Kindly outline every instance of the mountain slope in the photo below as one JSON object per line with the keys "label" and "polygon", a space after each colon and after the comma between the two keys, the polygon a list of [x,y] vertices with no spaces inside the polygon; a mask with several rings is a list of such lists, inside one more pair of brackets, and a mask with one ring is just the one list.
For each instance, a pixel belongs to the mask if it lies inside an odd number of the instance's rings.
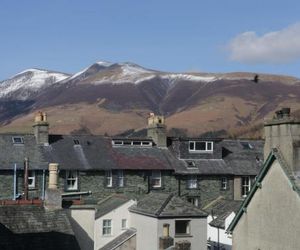
{"label": "mountain slope", "polygon": [[147,69],[132,63],[120,63],[98,62],[71,76],[65,74],[48,71],[34,70],[25,71],[6,81],[0,83],[0,119],[3,125],[0,131],[20,130],[25,127],[29,132],[32,121],[32,113],[41,110],[48,111],[52,127],[52,132],[68,133],[74,131],[84,130],[99,134],[117,134],[132,128],[139,129],[145,128],[147,113],[153,112],[165,115],[168,127],[185,130],[189,135],[198,135],[204,132],[225,130],[231,134],[244,129],[252,129],[262,123],[262,118],[269,115],[280,106],[290,106],[295,110],[300,109],[299,101],[300,95],[299,80],[293,77],[264,74],[260,74],[257,83],[253,81],[255,73],[229,73],[225,74],[207,73],[170,73]]}

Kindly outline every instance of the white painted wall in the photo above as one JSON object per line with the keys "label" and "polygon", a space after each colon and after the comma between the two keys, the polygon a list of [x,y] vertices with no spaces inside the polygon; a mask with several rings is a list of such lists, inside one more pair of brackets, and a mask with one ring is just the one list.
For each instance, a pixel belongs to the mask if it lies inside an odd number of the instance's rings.
{"label": "white painted wall", "polygon": [[131,221],[131,226],[135,228],[136,228],[137,232],[137,243],[137,250],[154,250],[158,249],[158,220],[155,218],[138,214],[134,213],[130,213]]}
{"label": "white painted wall", "polygon": [[232,248],[232,238],[226,234],[226,230],[235,216],[235,214],[233,211],[225,220],[225,230],[223,229],[218,228],[210,226],[209,224],[213,219],[211,215],[208,216],[207,221],[207,240],[210,240],[212,245],[213,246],[217,246],[219,240],[220,248],[220,249],[229,250],[233,249]]}
{"label": "white painted wall", "polygon": [[[135,201],[131,200],[114,210],[95,220],[94,229],[94,249],[97,250],[124,232],[121,227],[122,219],[127,219],[127,227],[130,227],[132,223],[128,209],[131,206],[135,204]],[[110,219],[112,220],[112,233],[110,236],[106,236],[102,235],[102,232],[103,220]]]}
{"label": "white painted wall", "polygon": [[234,229],[233,234],[233,249],[237,250],[241,249],[245,250],[260,249],[266,249],[279,250],[284,249],[295,250],[299,250],[300,242],[300,228],[299,224],[300,218],[300,202],[299,195],[293,189],[287,177],[283,171],[277,160],[275,160],[261,183],[262,187],[257,189],[247,208],[247,212],[242,215]]}
{"label": "white painted wall", "polygon": [[94,226],[95,210],[93,209],[87,209],[83,208],[81,209],[71,209],[67,210],[69,214],[70,219],[75,235],[82,250],[93,250],[94,248]]}

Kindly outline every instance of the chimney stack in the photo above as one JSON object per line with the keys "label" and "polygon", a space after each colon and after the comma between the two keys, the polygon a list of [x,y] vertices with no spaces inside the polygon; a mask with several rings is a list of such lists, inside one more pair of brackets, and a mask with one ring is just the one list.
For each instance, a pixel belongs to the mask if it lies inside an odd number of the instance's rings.
{"label": "chimney stack", "polygon": [[49,124],[47,121],[47,114],[44,112],[39,111],[35,116],[34,121],[33,129],[37,144],[48,145],[49,143]]}
{"label": "chimney stack", "polygon": [[290,112],[290,108],[283,108],[275,112],[275,116],[269,120],[265,120],[264,126],[265,136],[264,155],[264,159],[266,160],[272,148],[278,148],[287,163],[292,171],[300,171],[300,120],[295,118],[291,116]]}
{"label": "chimney stack", "polygon": [[59,188],[58,187],[58,164],[56,163],[50,163],[49,166],[49,185],[45,193],[45,208],[54,210],[57,209],[61,209],[62,207],[62,203],[61,192]]}
{"label": "chimney stack", "polygon": [[163,225],[163,236],[159,238],[159,250],[163,250],[168,248],[172,246],[173,246],[174,242],[174,240],[171,236],[170,238],[169,231],[169,229],[170,225],[166,223],[164,224]]}
{"label": "chimney stack", "polygon": [[164,119],[164,117],[162,116],[155,115],[154,113],[150,113],[150,115],[148,119],[148,123],[147,136],[151,138],[158,147],[167,147],[166,127]]}

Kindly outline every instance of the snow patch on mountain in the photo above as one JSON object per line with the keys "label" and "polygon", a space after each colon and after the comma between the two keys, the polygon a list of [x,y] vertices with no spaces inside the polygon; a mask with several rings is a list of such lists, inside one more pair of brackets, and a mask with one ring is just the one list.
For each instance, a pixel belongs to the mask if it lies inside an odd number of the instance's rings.
{"label": "snow patch on mountain", "polygon": [[20,96],[19,94],[17,98],[22,100],[27,99],[28,95],[33,92],[37,92],[39,89],[47,87],[53,84],[61,81],[69,77],[69,75],[62,73],[48,71],[44,70],[36,69],[28,69],[17,74],[11,78],[0,82],[0,98],[9,96],[13,93],[17,91],[21,91]]}
{"label": "snow patch on mountain", "polygon": [[162,78],[168,79],[173,82],[177,80],[186,80],[188,81],[211,82],[218,80],[218,78],[214,76],[202,76],[190,74],[186,74],[179,73],[175,74],[167,74],[162,76]]}

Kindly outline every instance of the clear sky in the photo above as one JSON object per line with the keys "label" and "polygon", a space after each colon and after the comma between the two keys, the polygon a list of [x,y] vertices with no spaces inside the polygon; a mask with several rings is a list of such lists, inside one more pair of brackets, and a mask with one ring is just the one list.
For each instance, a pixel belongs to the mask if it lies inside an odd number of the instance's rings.
{"label": "clear sky", "polygon": [[300,77],[300,0],[281,0],[152,0],[25,0],[0,0],[0,79],[5,79],[25,69],[35,67],[74,73],[97,61],[123,62],[128,61],[134,62],[148,68],[177,72],[184,71],[223,72],[242,71],[261,72],[291,75]]}

